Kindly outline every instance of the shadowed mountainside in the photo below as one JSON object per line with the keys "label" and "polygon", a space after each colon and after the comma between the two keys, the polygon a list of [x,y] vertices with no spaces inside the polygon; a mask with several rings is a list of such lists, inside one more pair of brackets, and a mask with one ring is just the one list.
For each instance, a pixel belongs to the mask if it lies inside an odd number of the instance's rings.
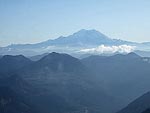
{"label": "shadowed mountainside", "polygon": [[148,108],[150,108],[150,92],[147,93],[138,98],[134,101],[131,103],[126,107],[117,113],[149,113],[150,111]]}

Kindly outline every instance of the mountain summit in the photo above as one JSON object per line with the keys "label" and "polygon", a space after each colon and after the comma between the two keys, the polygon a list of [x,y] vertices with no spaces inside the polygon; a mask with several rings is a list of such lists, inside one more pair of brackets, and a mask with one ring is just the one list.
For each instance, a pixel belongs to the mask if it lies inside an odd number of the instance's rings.
{"label": "mountain summit", "polygon": [[42,44],[45,43],[49,45],[53,44],[58,45],[71,45],[69,46],[73,45],[72,46],[76,45],[80,46],[87,45],[98,45],[103,43],[110,42],[113,40],[109,38],[103,34],[93,29],[94,30],[88,30],[82,29],[75,33],[66,37],[62,37],[62,36],[58,38],[53,40],[49,40],[45,42],[42,42]]}
{"label": "mountain summit", "polygon": [[77,38],[88,38],[86,39],[90,38],[94,39],[95,38],[103,40],[107,40],[111,39],[108,37],[96,30],[95,29],[89,30],[81,29],[83,30],[80,30],[72,35],[68,36],[71,38],[74,38],[72,37]]}

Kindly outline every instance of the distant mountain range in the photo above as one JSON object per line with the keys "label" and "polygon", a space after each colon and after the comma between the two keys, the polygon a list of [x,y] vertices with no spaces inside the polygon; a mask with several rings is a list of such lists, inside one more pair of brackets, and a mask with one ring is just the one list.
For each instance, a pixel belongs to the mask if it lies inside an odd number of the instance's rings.
{"label": "distant mountain range", "polygon": [[[64,113],[68,112],[73,113],[79,113],[87,111],[89,112],[96,113],[102,112],[105,113],[116,111],[118,107],[117,104],[117,100],[110,95],[106,93],[89,69],[78,59],[71,56],[67,54],[61,54],[53,52],[45,56],[37,61],[32,61],[22,56],[4,56],[0,59],[2,63],[0,63],[0,68],[4,67],[2,69],[8,71],[4,74],[0,74],[0,86],[8,87],[11,93],[7,96],[15,95],[14,99],[15,103],[13,107],[22,112],[26,111],[26,106],[24,107],[20,106],[20,104],[25,102],[29,111],[33,110],[33,111],[37,110],[41,113],[51,113],[49,112],[58,113]],[[6,110],[9,111],[12,109],[6,105],[5,106]],[[15,97],[20,97],[21,95],[23,100],[19,100]],[[33,109],[29,109],[31,105],[34,106]],[[4,64],[5,60],[8,62]],[[11,64],[13,61],[13,67]],[[4,98],[2,97],[0,100]],[[23,62],[26,61],[26,63]],[[109,107],[109,109],[106,108]],[[1,91],[0,94],[1,96]],[[1,107],[1,102],[0,105]]]}
{"label": "distant mountain range", "polygon": [[[150,58],[146,57],[141,57],[134,53],[130,53],[125,55],[121,54],[117,54],[112,56],[105,56],[93,55],[82,59],[78,59],[67,54],[52,52],[53,53],[48,53],[39,58],[33,61],[21,55],[14,56],[8,55],[3,56],[0,60],[0,108],[5,109],[6,113],[12,110],[12,112],[17,113],[23,112],[32,113],[36,112],[37,113],[68,113],[80,113],[84,112],[95,113],[114,113],[118,111],[126,106],[134,100],[143,94],[149,91],[150,82]],[[145,109],[142,108],[140,113],[145,111],[148,108],[149,102],[145,100]],[[8,101],[10,96],[13,101]],[[9,104],[4,104],[7,102]]]}
{"label": "distant mountain range", "polygon": [[[96,48],[102,45],[104,45],[105,48],[99,48],[99,50],[97,51],[95,51],[91,54],[102,54],[109,53],[114,52],[112,53],[118,52],[125,53],[129,51],[126,51],[126,50],[132,47],[134,49],[130,49],[129,52],[136,50],[147,51],[149,51],[150,49],[150,44],[149,42],[145,43],[140,43],[125,41],[124,40],[112,39],[99,32],[95,30],[87,30],[83,29],[69,36],[65,37],[62,36],[56,39],[52,40],[45,41],[40,43],[32,44],[13,44],[6,47],[1,47],[0,50],[0,54],[2,55],[6,55],[8,54],[13,55],[22,54],[27,56],[31,56],[40,54],[43,53],[56,51],[54,52],[60,52],[69,53],[73,55],[76,54],[85,54],[85,52],[84,50]],[[86,51],[87,54],[90,51]],[[125,46],[120,46],[122,45],[127,45]],[[117,48],[119,49],[114,49]]]}

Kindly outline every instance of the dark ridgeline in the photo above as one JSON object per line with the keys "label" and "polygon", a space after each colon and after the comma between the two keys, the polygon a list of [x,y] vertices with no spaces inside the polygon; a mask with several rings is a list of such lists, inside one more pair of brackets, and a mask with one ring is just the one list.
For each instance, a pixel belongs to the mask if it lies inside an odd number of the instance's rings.
{"label": "dark ridgeline", "polygon": [[3,75],[3,74],[6,75],[7,74],[8,75],[14,73],[25,66],[25,65],[29,65],[33,62],[32,61],[22,55],[13,56],[11,55],[6,55],[1,58],[0,59],[0,74]]}
{"label": "dark ridgeline", "polygon": [[37,61],[44,57],[45,56],[49,54],[50,53],[44,53],[44,54],[32,56],[28,58],[33,61]]}
{"label": "dark ridgeline", "polygon": [[150,106],[150,92],[147,93],[138,98],[134,101],[131,103],[126,107],[120,111],[116,113],[150,113],[150,108],[149,110]]}
{"label": "dark ridgeline", "polygon": [[[19,111],[13,111],[16,113],[22,112],[23,113],[28,113],[32,112],[41,113],[79,113],[83,112],[94,113],[113,113],[117,111],[122,108],[140,95],[149,90],[150,83],[149,82],[150,76],[149,78],[150,72],[149,68],[150,66],[149,62],[146,58],[142,58],[134,53],[132,53],[125,55],[120,54],[112,56],[107,57],[103,56],[91,56],[84,59],[80,60],[71,56],[67,54],[60,54],[55,52],[48,54],[37,61],[32,61],[25,57],[20,55],[18,56],[3,56],[0,60],[0,87],[9,91],[10,92],[8,96],[14,98],[11,104],[16,105],[12,107]],[[4,103],[3,94],[4,93],[0,92],[1,97],[0,100]],[[13,110],[6,104],[5,108],[8,111]]]}

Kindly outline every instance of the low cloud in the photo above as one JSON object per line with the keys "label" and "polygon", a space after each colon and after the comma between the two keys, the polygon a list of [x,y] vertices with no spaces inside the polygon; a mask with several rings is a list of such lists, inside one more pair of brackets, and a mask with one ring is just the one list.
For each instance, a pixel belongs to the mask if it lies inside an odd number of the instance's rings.
{"label": "low cloud", "polygon": [[133,51],[134,51],[135,47],[136,46],[125,45],[113,46],[109,46],[101,45],[99,46],[94,48],[84,49],[83,49],[78,52],[87,53],[101,54],[106,53],[117,53],[115,52],[124,53],[129,53]]}

